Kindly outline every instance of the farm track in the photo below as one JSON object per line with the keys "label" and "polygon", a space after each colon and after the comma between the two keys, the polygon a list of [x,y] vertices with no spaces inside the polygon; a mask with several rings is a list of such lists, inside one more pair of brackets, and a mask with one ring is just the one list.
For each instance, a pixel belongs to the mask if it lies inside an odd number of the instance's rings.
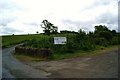
{"label": "farm track", "polygon": [[87,57],[66,59],[62,60],[54,61],[50,61],[32,62],[27,62],[23,63],[17,60],[13,57],[11,53],[14,49],[14,47],[10,47],[12,48],[3,49],[2,56],[3,60],[3,78],[47,78],[45,77],[54,78],[117,78],[118,76],[118,50],[112,51],[111,52],[96,56],[92,57]]}
{"label": "farm track", "polygon": [[47,77],[54,78],[118,78],[118,51],[116,48],[116,50],[105,53],[100,55],[89,57],[82,57],[67,59],[55,61],[46,61],[36,62],[32,62],[24,63],[31,66],[37,69],[44,70],[51,73],[52,74]]}

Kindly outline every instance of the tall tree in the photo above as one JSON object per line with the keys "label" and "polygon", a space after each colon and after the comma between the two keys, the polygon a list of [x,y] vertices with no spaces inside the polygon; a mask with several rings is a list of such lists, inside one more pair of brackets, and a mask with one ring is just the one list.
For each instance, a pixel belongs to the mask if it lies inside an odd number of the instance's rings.
{"label": "tall tree", "polygon": [[57,26],[53,26],[55,25],[49,22],[47,21],[49,20],[43,20],[41,26],[44,30],[43,30],[45,34],[50,35],[52,33],[57,33],[58,29],[58,27]]}
{"label": "tall tree", "polygon": [[117,30],[112,30],[111,33],[115,36],[117,32],[115,31]]}
{"label": "tall tree", "polygon": [[100,26],[95,26],[95,33],[97,33],[101,31],[111,31],[104,25],[98,25]]}
{"label": "tall tree", "polygon": [[109,41],[110,40],[114,37],[113,36],[111,32],[107,31],[100,31],[99,33],[99,37],[102,37]]}
{"label": "tall tree", "polygon": [[97,37],[101,37],[107,40],[111,40],[113,36],[111,32],[111,30],[110,30],[104,25],[98,25],[100,26],[95,26],[95,35],[97,35]]}

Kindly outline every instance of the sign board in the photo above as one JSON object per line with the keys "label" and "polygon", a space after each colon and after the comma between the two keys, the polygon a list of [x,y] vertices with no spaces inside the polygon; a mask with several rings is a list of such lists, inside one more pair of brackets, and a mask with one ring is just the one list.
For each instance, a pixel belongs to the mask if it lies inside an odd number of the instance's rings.
{"label": "sign board", "polygon": [[67,40],[67,38],[65,37],[54,37],[54,44],[66,44]]}

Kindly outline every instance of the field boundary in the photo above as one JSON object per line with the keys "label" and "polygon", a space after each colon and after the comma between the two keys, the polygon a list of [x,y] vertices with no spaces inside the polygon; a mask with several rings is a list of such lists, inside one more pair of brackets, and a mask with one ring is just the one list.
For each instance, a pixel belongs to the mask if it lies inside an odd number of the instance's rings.
{"label": "field boundary", "polygon": [[31,56],[40,57],[50,57],[52,54],[52,50],[49,48],[30,48],[22,47],[22,45],[18,45],[20,46],[16,46],[15,49],[15,53],[18,54],[22,54]]}

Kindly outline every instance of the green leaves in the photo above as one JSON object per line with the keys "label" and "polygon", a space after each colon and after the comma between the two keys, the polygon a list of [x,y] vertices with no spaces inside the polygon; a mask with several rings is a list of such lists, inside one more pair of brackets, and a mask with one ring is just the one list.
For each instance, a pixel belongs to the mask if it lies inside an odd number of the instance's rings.
{"label": "green leaves", "polygon": [[58,27],[57,26],[53,26],[55,25],[49,22],[47,21],[49,20],[43,20],[41,25],[40,26],[45,30],[43,30],[45,34],[49,35],[52,34],[56,34],[58,30]]}

